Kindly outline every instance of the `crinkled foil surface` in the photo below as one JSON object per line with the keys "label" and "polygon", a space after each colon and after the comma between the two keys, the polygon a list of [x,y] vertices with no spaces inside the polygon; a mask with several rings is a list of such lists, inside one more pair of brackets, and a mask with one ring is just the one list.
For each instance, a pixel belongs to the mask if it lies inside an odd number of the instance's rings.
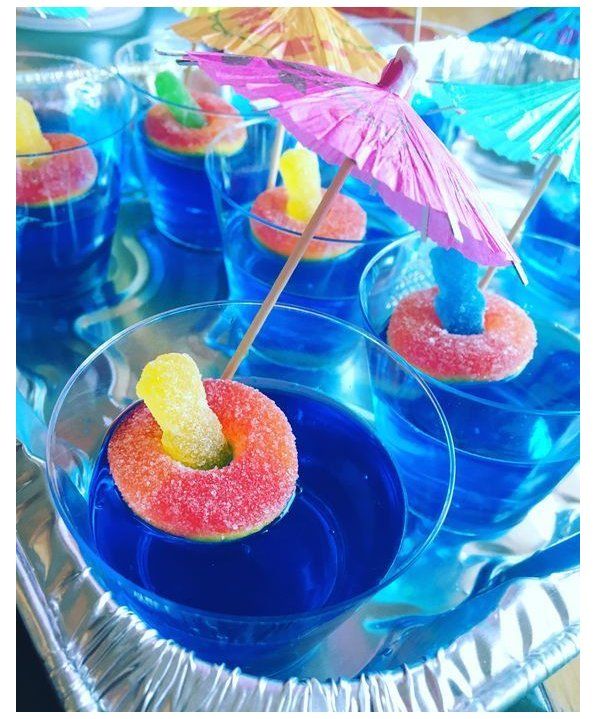
{"label": "crinkled foil surface", "polygon": [[569,476],[519,527],[497,542],[471,544],[458,556],[459,572],[471,582],[482,568],[499,565],[492,577],[503,578],[470,595],[448,613],[402,618],[403,606],[384,590],[323,642],[313,674],[324,672],[325,663],[341,671],[341,656],[346,656],[345,679],[327,682],[319,678],[279,680],[244,675],[240,670],[205,663],[175,643],[162,639],[95,582],[92,572],[82,560],[71,536],[55,513],[45,483],[43,463],[30,457],[21,445],[17,445],[17,570],[18,606],[67,710],[88,711],[473,711],[502,709],[577,654],[579,623],[578,572],[573,566],[575,536],[577,475]]}

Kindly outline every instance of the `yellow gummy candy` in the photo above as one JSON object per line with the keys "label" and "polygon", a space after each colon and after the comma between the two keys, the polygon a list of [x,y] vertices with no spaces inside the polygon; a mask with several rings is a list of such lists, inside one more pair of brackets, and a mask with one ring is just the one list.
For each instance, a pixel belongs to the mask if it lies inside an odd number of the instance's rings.
{"label": "yellow gummy candy", "polygon": [[298,221],[307,222],[312,216],[321,199],[321,181],[317,155],[304,147],[298,145],[294,148],[286,150],[280,158],[280,170],[288,196],[286,211],[289,217]]}
{"label": "yellow gummy candy", "polygon": [[39,123],[35,115],[32,105],[24,98],[17,96],[16,101],[16,154],[33,154],[49,152],[53,149],[49,142],[42,134]]}
{"label": "yellow gummy candy", "polygon": [[163,432],[162,444],[166,452],[173,458],[192,468],[208,469],[227,464],[230,460],[230,452],[218,418],[208,405],[200,372],[194,360],[188,354],[170,353],[160,355],[144,367],[136,388],[137,394],[145,403]]}

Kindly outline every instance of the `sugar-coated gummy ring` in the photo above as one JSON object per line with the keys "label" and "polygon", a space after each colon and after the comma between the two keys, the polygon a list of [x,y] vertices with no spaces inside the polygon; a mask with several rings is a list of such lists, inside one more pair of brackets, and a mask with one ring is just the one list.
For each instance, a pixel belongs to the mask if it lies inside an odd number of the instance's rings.
{"label": "sugar-coated gummy ring", "polygon": [[238,125],[241,119],[239,112],[225,100],[211,93],[199,92],[192,92],[193,97],[203,112],[206,123],[202,128],[187,127],[176,120],[165,104],[156,104],[147,111],[144,121],[145,131],[149,139],[155,144],[171,152],[184,155],[204,155],[208,147],[217,135],[228,128],[236,128],[225,133],[225,139],[219,142],[213,149],[218,153],[224,155],[231,155],[239,151],[246,142],[247,134],[246,129]]}
{"label": "sugar-coated gummy ring", "polygon": [[108,461],[113,478],[126,503],[139,516],[154,527],[174,535],[196,540],[213,541],[239,538],[258,531],[280,515],[293,495],[298,475],[298,461],[294,435],[285,415],[272,400],[254,388],[235,381],[206,379],[204,383],[208,403],[219,419],[226,437],[232,448],[233,458],[229,465],[208,470],[194,470],[167,456],[161,444],[161,430],[145,405],[141,403],[126,416],[113,433],[108,446]]}
{"label": "sugar-coated gummy ring", "polygon": [[387,333],[388,344],[408,362],[432,377],[447,381],[497,381],[512,377],[520,373],[531,359],[537,342],[536,330],[533,322],[520,306],[495,293],[486,293],[485,331],[481,334],[469,335],[451,334],[441,327],[434,305],[437,287],[411,293],[400,300],[391,317]]}
{"label": "sugar-coated gummy ring", "polygon": [[[353,249],[354,243],[362,240],[365,235],[367,218],[366,213],[355,200],[340,194],[335,197],[328,213],[317,230],[318,235],[337,240],[348,239],[354,241],[332,242],[315,239],[310,241],[303,258],[309,260],[323,260],[337,257]],[[286,214],[287,192],[284,187],[276,187],[260,193],[254,201],[251,212],[253,215],[261,217],[271,223],[300,234],[307,224],[293,219]],[[259,242],[272,251],[281,255],[288,256],[293,249],[298,238],[297,234],[292,234],[278,230],[251,218],[250,222],[252,231]]]}
{"label": "sugar-coated gummy ring", "polygon": [[53,151],[61,151],[73,149],[73,152],[59,152],[55,155],[30,159],[18,159],[16,177],[16,205],[41,206],[58,204],[84,195],[93,185],[97,177],[97,162],[93,153],[88,147],[84,147],[85,142],[81,137],[67,133],[47,133],[43,135],[49,142]]}

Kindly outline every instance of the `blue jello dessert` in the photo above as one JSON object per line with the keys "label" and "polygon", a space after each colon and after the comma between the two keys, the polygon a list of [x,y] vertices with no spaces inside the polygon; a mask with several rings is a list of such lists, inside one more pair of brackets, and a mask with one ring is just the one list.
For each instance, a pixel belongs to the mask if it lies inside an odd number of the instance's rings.
{"label": "blue jello dessert", "polygon": [[106,273],[110,256],[111,240],[115,230],[120,199],[120,173],[114,160],[116,137],[88,145],[85,138],[71,132],[69,120],[63,113],[39,110],[37,118],[30,103],[18,97],[17,120],[22,132],[21,148],[17,147],[16,198],[17,290],[19,299],[34,299],[76,293],[85,289]]}
{"label": "blue jello dessert", "polygon": [[[241,149],[246,141],[246,130],[242,127],[232,128],[242,120],[238,111],[224,99],[212,93],[189,90],[170,72],[164,71],[155,76],[156,91],[163,102],[154,104],[138,117],[135,129],[137,150],[146,190],[158,229],[169,238],[182,243],[209,249],[219,249],[221,244],[217,220],[205,167],[205,155],[210,145],[219,134],[228,129],[224,137],[213,145],[213,151],[221,155],[233,155]],[[250,173],[245,179],[250,185]]]}
{"label": "blue jello dessert", "polygon": [[[287,382],[259,382],[256,386],[283,411],[295,436],[299,463],[297,492],[286,511],[264,529],[243,538],[222,542],[198,542],[164,533],[142,520],[127,506],[115,484],[108,461],[108,444],[114,431],[138,405],[134,405],[112,426],[97,460],[88,503],[96,551],[115,570],[134,583],[166,599],[220,616],[279,617],[300,615],[349,600],[383,581],[399,550],[404,529],[405,501],[392,459],[368,426],[357,416],[319,393],[300,391]],[[219,661],[231,651],[229,636],[221,641],[196,638],[196,648],[202,657]],[[233,662],[250,664],[262,649],[247,642],[242,654],[234,653]],[[152,623],[158,631],[164,618],[156,607]],[[193,643],[193,636],[182,636],[184,644]],[[248,631],[243,623],[236,631]]]}

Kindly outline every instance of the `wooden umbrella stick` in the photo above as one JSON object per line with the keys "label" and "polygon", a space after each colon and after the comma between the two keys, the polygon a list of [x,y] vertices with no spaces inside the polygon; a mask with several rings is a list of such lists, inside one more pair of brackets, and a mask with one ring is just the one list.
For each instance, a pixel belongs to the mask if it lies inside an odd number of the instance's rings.
{"label": "wooden umbrella stick", "polygon": [[[508,234],[508,240],[513,245],[517,238],[518,233],[535,207],[543,193],[544,193],[561,162],[561,156],[555,154],[550,160],[546,169],[540,181],[532,193],[517,219]],[[479,289],[485,289],[498,269],[498,267],[491,267],[487,271],[479,283]],[[527,284],[528,282],[526,277],[518,263],[512,262],[523,284]]]}
{"label": "wooden umbrella stick", "polygon": [[[188,87],[190,79],[190,74],[192,70],[193,64],[191,63],[184,68],[183,76],[184,86]],[[191,42],[191,52],[195,52],[197,46],[195,42]]]}
{"label": "wooden umbrella stick", "polygon": [[271,152],[269,174],[267,184],[267,189],[273,188],[276,184],[282,150],[285,134],[285,129],[282,124],[278,122],[276,129]]}
{"label": "wooden umbrella stick", "polygon": [[340,190],[355,164],[353,160],[347,158],[340,167],[335,177],[323,196],[313,215],[304,230],[274,283],[255,316],[222,374],[222,379],[231,379],[249,350],[259,332],[303,256],[310,241],[314,236],[318,227],[329,211],[331,203]]}
{"label": "wooden umbrella stick", "polygon": [[421,33],[422,11],[422,7],[416,7],[415,17],[414,32],[413,41],[413,45],[416,45],[420,40]]}

